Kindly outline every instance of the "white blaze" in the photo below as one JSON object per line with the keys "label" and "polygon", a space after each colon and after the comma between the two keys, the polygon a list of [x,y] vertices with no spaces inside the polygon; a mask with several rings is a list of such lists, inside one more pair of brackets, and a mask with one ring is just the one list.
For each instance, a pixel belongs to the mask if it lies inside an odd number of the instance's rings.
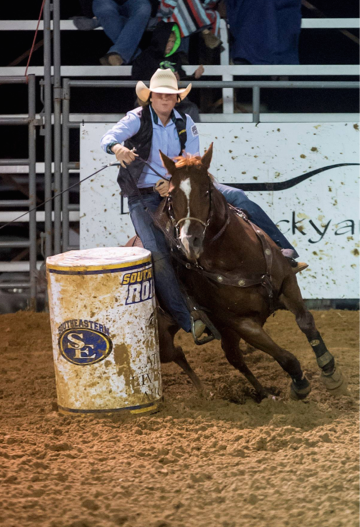
{"label": "white blaze", "polygon": [[[180,183],[180,188],[184,193],[186,197],[187,201],[187,216],[185,217],[190,217],[190,201],[191,185],[190,178],[187,178]],[[180,230],[180,238],[185,250],[189,252],[189,243],[187,238],[187,234],[190,224],[190,220],[185,220]]]}

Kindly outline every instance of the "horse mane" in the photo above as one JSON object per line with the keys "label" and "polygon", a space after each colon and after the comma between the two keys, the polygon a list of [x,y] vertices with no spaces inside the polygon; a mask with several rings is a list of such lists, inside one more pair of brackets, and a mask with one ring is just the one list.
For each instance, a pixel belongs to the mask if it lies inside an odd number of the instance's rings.
{"label": "horse mane", "polygon": [[[176,165],[176,168],[189,167],[202,168],[203,166],[202,161],[202,157],[200,156],[194,155],[187,153],[183,156],[178,156],[174,158],[173,159]],[[208,175],[213,183],[214,180],[214,176],[212,176],[208,171]]]}

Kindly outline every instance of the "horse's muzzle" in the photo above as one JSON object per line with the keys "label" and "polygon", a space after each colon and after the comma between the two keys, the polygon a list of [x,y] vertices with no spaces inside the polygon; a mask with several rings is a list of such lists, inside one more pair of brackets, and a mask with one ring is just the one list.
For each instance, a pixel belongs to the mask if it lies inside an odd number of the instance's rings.
{"label": "horse's muzzle", "polygon": [[189,234],[181,233],[180,236],[181,246],[186,257],[189,261],[193,262],[197,261],[202,253],[203,249],[203,244],[204,236],[202,232],[200,233]]}

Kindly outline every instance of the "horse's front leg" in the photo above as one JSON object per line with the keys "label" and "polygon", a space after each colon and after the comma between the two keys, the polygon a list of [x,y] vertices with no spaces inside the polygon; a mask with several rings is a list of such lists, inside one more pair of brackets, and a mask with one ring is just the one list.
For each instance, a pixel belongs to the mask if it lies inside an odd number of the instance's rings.
{"label": "horse's front leg", "polygon": [[241,351],[239,347],[240,337],[237,332],[228,328],[224,328],[224,330],[220,331],[222,339],[221,340],[221,344],[227,359],[231,365],[242,373],[253,386],[260,397],[262,399],[266,398],[269,394],[256,378],[247,366],[245,362]]}
{"label": "horse's front leg", "polygon": [[256,348],[265,352],[272,356],[289,375],[292,379],[291,390],[291,397],[298,399],[304,399],[310,393],[311,389],[309,382],[306,378],[297,359],[293,354],[277,345],[264,330],[261,325],[257,320],[250,318],[241,318],[236,321],[239,335],[248,343]]}
{"label": "horse's front leg", "polygon": [[301,330],[306,336],[315,354],[318,365],[322,369],[321,379],[327,389],[333,394],[346,393],[346,382],[339,367],[335,367],[335,360],[332,354],[328,350],[319,332],[316,327],[315,322],[313,317],[304,304],[299,287],[294,276],[286,279],[283,288],[283,293],[280,297],[280,301],[282,301],[286,308],[295,315],[297,324]]}
{"label": "horse's front leg", "polygon": [[200,380],[188,362],[182,348],[174,345],[174,336],[180,329],[169,314],[164,312],[160,309],[157,310],[158,318],[158,331],[159,337],[160,359],[161,363],[175,362],[188,376],[198,392],[203,393],[203,387]]}

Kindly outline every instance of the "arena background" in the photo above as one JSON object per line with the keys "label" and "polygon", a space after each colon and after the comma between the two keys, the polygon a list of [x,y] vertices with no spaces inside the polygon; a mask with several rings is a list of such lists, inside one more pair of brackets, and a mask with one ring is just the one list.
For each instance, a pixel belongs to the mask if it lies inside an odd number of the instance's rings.
{"label": "arena background", "polygon": [[[60,88],[55,99],[50,84],[50,75],[43,85],[44,73],[43,64],[53,63],[51,37],[47,44],[51,55],[44,56],[43,36],[41,29],[31,59],[29,72],[35,73],[35,115],[34,126],[36,163],[31,204],[41,205],[42,200],[51,198],[54,188],[65,188],[79,181],[81,123],[104,122],[116,122],[134,103],[133,87],[118,88],[104,87],[72,87],[69,103],[69,127],[65,123],[61,132],[58,124],[49,125],[49,115],[62,104],[64,108],[67,100]],[[35,267],[40,268],[45,256],[71,248],[79,248],[79,215],[80,187],[74,186],[61,206],[58,199],[54,204],[39,207],[36,224],[31,235],[29,259],[29,224],[27,220],[15,222],[1,231],[0,262],[0,312],[10,312],[37,303],[40,310],[45,305],[41,279],[35,279]],[[276,75],[276,65],[265,71],[255,66],[249,69],[233,69],[231,78],[235,81],[257,82],[274,80],[278,87],[286,77],[293,82],[355,82],[354,68],[358,61],[357,28],[358,6],[349,0],[340,4],[334,0],[328,2],[318,1],[312,4],[303,2],[302,11],[305,27],[308,20],[314,20],[320,28],[301,30],[299,47],[300,67],[282,66],[281,72],[291,71],[290,77]],[[253,114],[253,90],[249,87],[222,92],[220,85],[206,89],[193,87],[192,99],[207,110],[201,117],[204,122],[250,122],[254,119],[264,123],[271,120],[276,124],[280,119],[295,122],[298,117],[313,123],[341,121],[354,124],[357,120],[358,104],[358,90],[341,88],[333,89],[280,89],[275,86],[261,89],[260,114]],[[2,84],[1,86],[0,114],[6,145],[0,165],[1,204],[0,211],[2,223],[13,220],[26,210],[26,205],[12,207],[11,202],[28,198],[29,192],[28,166],[15,162],[29,157],[28,128],[19,122],[15,126],[8,121],[13,117],[18,121],[26,117],[28,108],[27,86],[23,84]],[[77,80],[109,82],[127,78],[128,72],[118,77],[107,68],[97,67],[99,58],[107,49],[108,41],[102,30],[77,32],[69,18],[80,13],[80,4],[61,2],[59,6],[62,23],[60,60],[62,73],[59,83],[70,72],[70,80]],[[3,51],[0,58],[0,74],[3,78],[13,75],[17,78],[24,74],[40,8],[36,3],[23,5],[21,11],[14,5],[6,5],[0,19],[0,40]],[[201,39],[196,35],[191,37],[190,62],[196,65],[200,59],[210,59],[216,64],[229,62],[224,53],[207,57],[201,45]],[[338,297],[321,301],[323,307],[358,307],[353,294],[346,298],[343,291]],[[320,25],[337,18],[355,20],[350,28],[338,29]],[[218,81],[225,66],[205,66],[211,73],[204,76],[205,82]],[[63,141],[68,137],[68,165],[62,151],[56,156],[56,136],[60,140],[62,131]],[[233,112],[229,115],[221,113],[221,99],[225,96],[224,112]],[[146,46],[151,34],[146,32],[141,45]],[[317,180],[335,176],[335,172],[328,172]],[[308,170],[307,157],[299,168]],[[327,67],[327,74],[319,75],[320,67]],[[309,305],[320,306],[319,299],[313,299]],[[309,160],[319,162],[312,151]],[[342,68],[340,77],[333,74]],[[241,182],[252,181],[241,177]],[[31,30],[25,25],[32,22]],[[190,73],[195,68],[188,66]],[[60,166],[62,156],[62,174]]]}
{"label": "arena background", "polygon": [[[279,192],[259,191],[252,194],[283,228],[290,222],[292,239],[304,252],[312,267],[298,279],[312,307],[317,326],[348,381],[347,391],[333,397],[324,389],[312,350],[289,312],[282,310],[268,320],[266,330],[277,343],[297,356],[313,389],[305,402],[290,400],[289,379],[271,358],[242,344],[246,362],[262,383],[275,395],[260,404],[244,378],[228,364],[218,341],[198,348],[183,331],[175,337],[206,389],[201,397],[175,364],[162,365],[164,402],[158,414],[134,418],[125,415],[69,417],[58,412],[51,334],[45,296],[44,259],[53,253],[103,243],[103,218],[114,227],[107,239],[113,243],[128,237],[125,199],[121,216],[115,169],[108,169],[101,177],[72,189],[62,210],[58,201],[46,207],[40,204],[57,190],[75,184],[108,160],[98,147],[99,134],[134,105],[133,87],[71,87],[71,99],[64,83],[65,74],[52,80],[48,67],[55,62],[50,49],[57,37],[49,31],[39,32],[29,71],[33,76],[27,85],[7,82],[22,79],[42,1],[4,4],[0,17],[0,122],[2,134],[0,161],[0,227],[38,204],[40,211],[29,220],[16,221],[0,231],[0,482],[0,518],[4,527],[286,527],[296,527],[300,522],[315,527],[357,527],[359,523],[359,395],[358,274],[358,208],[357,168],[349,166],[329,170],[307,179],[293,188]],[[352,27],[303,29],[300,38],[300,68],[227,70],[219,64],[225,56],[212,56],[218,67],[205,77],[206,82],[219,81],[224,70],[236,81],[275,82],[271,87],[261,88],[261,103],[255,112],[252,91],[250,86],[234,89],[234,113],[225,116],[232,98],[221,86],[194,88],[195,102],[208,105],[200,123],[202,149],[215,140],[214,173],[224,183],[273,183],[288,180],[329,164],[358,162],[358,89],[279,89],[280,82],[356,82],[358,73],[359,29],[358,3],[348,0],[311,0],[302,4],[304,23],[316,17],[318,25],[329,19],[353,18]],[[52,8],[60,8],[62,73],[73,67],[70,81],[128,79],[128,74],[107,73],[98,66],[98,61],[109,45],[103,31],[79,32],[73,29],[69,18],[79,13],[79,3],[54,1]],[[194,67],[205,57],[197,35],[192,38],[190,60]],[[28,90],[33,81],[35,106],[28,120]],[[246,138],[230,147],[222,142],[231,135]],[[248,140],[262,152],[257,158],[246,148]],[[271,138],[272,152],[264,147],[266,131]],[[95,209],[98,220],[95,226],[87,220]],[[103,206],[109,191],[115,193],[110,205]],[[67,142],[68,150],[58,150],[58,139]],[[320,239],[304,237],[300,226]],[[64,128],[57,126],[59,106]],[[241,158],[241,175],[233,174]],[[46,1],[47,17],[55,17]],[[221,170],[226,156],[227,173]],[[150,34],[144,34],[144,47]],[[68,108],[70,124],[65,122]],[[225,95],[225,104],[217,103]]]}

